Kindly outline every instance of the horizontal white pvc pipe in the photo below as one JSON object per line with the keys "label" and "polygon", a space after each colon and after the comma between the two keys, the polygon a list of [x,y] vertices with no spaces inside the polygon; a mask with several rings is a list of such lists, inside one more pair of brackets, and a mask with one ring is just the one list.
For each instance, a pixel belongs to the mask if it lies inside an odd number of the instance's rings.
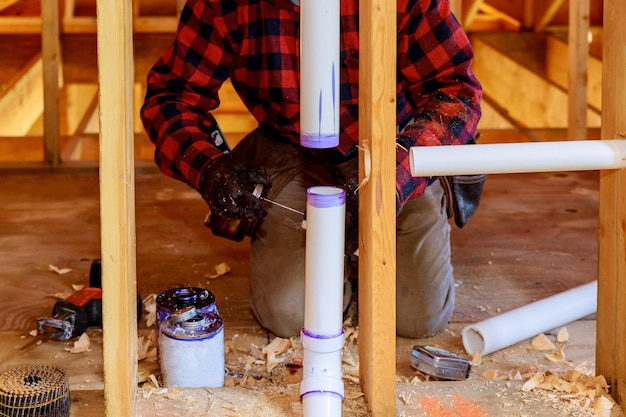
{"label": "horizontal white pvc pipe", "polygon": [[343,297],[345,206],[345,191],[341,188],[326,186],[317,186],[307,189],[307,219],[305,261],[305,308],[304,327],[301,333],[303,351],[303,378],[300,388],[304,417],[320,416],[339,417],[342,413],[342,403],[344,392],[341,370],[341,361],[343,342]]}
{"label": "horizontal white pvc pipe", "polygon": [[563,292],[466,327],[462,331],[462,338],[464,347],[468,354],[473,355],[477,352],[481,352],[486,355],[524,340],[595,313],[597,308],[597,280]]}
{"label": "horizontal white pvc pipe", "polygon": [[301,21],[300,96],[301,108],[300,115],[301,145],[310,148],[329,148],[337,146],[339,142],[339,86],[340,34],[340,0],[315,0],[313,1],[301,1]]}
{"label": "horizontal white pvc pipe", "polygon": [[626,167],[626,140],[622,139],[612,140],[593,140],[488,144],[480,144],[464,146],[418,146],[410,148],[410,168],[413,177],[459,175],[517,173],[596,170],[603,169],[617,169]]}

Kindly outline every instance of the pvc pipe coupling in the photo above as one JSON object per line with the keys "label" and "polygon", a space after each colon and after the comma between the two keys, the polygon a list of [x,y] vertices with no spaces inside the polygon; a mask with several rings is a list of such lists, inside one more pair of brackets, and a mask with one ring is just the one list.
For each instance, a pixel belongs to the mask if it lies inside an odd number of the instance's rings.
{"label": "pvc pipe coupling", "polygon": [[[342,350],[344,343],[344,333],[342,328],[340,335],[332,336],[310,334],[305,328],[301,330],[301,342],[304,350],[303,363],[303,379],[300,386],[300,394],[303,404],[304,416],[321,415],[330,416],[341,416],[342,410],[342,403],[344,396],[344,387],[341,367],[342,359]],[[322,410],[327,410],[323,414]]]}

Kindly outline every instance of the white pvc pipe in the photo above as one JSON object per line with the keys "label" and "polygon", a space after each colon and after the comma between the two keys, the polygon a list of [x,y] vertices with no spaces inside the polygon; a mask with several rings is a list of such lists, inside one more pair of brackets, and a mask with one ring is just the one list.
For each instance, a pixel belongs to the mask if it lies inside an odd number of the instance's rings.
{"label": "white pvc pipe", "polygon": [[341,370],[341,361],[343,342],[343,293],[345,214],[345,191],[341,188],[326,186],[318,186],[307,189],[307,219],[305,261],[305,309],[304,326],[301,333],[303,352],[303,378],[300,388],[304,417],[325,416],[334,417],[341,416],[344,391]]}
{"label": "white pvc pipe", "polygon": [[300,1],[301,15],[300,99],[301,103],[300,119],[301,145],[310,148],[330,148],[339,145],[339,86],[340,32],[340,0],[318,0],[308,1]]}
{"label": "white pvc pipe", "polygon": [[413,177],[460,175],[571,171],[577,171],[607,169],[617,169],[626,167],[626,140],[622,139],[612,140],[592,140],[489,144],[480,144],[465,146],[418,146],[409,148],[411,173]]}
{"label": "white pvc pipe", "polygon": [[481,352],[486,355],[524,340],[595,313],[597,306],[597,280],[552,296],[463,328],[462,337],[464,348],[468,354],[473,355],[477,352]]}

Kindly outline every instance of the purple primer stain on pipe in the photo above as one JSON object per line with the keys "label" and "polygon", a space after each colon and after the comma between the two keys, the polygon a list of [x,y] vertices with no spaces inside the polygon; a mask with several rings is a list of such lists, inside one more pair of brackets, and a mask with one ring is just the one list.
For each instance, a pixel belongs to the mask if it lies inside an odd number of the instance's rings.
{"label": "purple primer stain on pipe", "polygon": [[346,199],[345,190],[336,187],[326,186],[315,186],[307,189],[307,202],[314,207],[321,208],[327,208],[340,206],[345,204]]}
{"label": "purple primer stain on pipe", "polygon": [[301,133],[300,141],[301,145],[308,148],[319,149],[324,149],[336,147],[339,143],[339,135],[335,133],[325,134],[315,134]]}
{"label": "purple primer stain on pipe", "polygon": [[332,64],[331,73],[332,85],[332,89],[333,101],[332,99],[333,107],[333,119],[335,126],[336,124],[336,117],[338,113],[337,108],[337,96],[335,88],[336,84],[335,83],[336,76],[335,67],[335,63],[333,60]]}
{"label": "purple primer stain on pipe", "polygon": [[334,396],[339,398],[343,400],[344,396],[338,393],[331,391],[327,391],[318,390],[314,391],[311,391],[301,394],[299,398],[304,399],[309,396],[316,395],[323,395]]}
{"label": "purple primer stain on pipe", "polygon": [[345,330],[341,329],[341,332],[335,335],[325,335],[315,334],[308,331],[307,329],[303,328],[301,331],[303,335],[305,335],[311,338],[318,339],[334,339],[339,337],[343,335]]}
{"label": "purple primer stain on pipe", "polygon": [[[320,88],[318,102],[318,133],[313,133],[301,132],[300,139],[301,145],[308,148],[321,149],[332,148],[338,146],[339,142],[339,132],[322,133],[323,97],[323,90]],[[338,108],[337,104],[338,98],[336,90],[336,77],[335,62],[333,61],[331,65],[331,84],[333,115],[333,125],[336,125],[336,121],[338,114]]]}

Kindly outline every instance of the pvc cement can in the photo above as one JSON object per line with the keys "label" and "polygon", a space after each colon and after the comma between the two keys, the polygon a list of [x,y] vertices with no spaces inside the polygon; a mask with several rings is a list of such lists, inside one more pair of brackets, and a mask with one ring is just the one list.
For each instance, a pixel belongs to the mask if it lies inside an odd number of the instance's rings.
{"label": "pvc cement can", "polygon": [[180,287],[167,290],[159,294],[156,299],[157,311],[157,326],[168,318],[173,312],[193,305],[199,313],[211,313],[219,315],[215,302],[215,295],[206,289],[195,287]]}
{"label": "pvc cement can", "polygon": [[224,328],[223,319],[216,313],[197,310],[196,306],[189,306],[174,312],[160,324],[159,351],[160,364],[164,385],[168,387],[222,387],[224,383],[225,366],[224,353]]}

